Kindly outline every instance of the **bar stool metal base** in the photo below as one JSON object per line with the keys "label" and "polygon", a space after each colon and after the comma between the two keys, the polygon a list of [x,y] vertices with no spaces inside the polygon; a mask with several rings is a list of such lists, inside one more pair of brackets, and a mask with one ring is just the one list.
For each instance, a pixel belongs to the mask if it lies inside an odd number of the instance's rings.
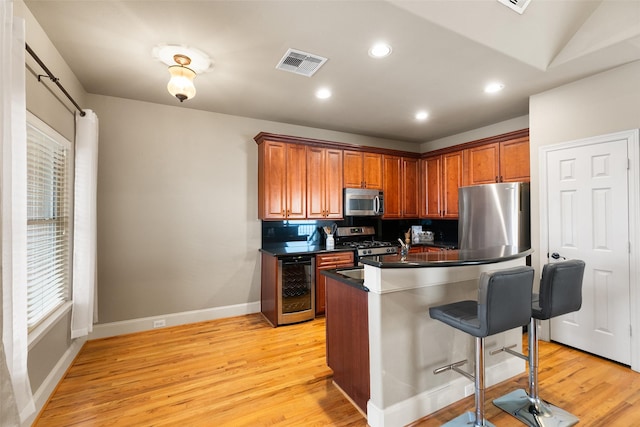
{"label": "bar stool metal base", "polygon": [[484,419],[484,424],[476,424],[475,422],[476,418],[475,413],[471,412],[467,412],[454,419],[449,421],[440,427],[474,427],[478,426],[489,427],[495,427],[495,425],[488,421]]}
{"label": "bar stool metal base", "polygon": [[496,406],[512,415],[522,422],[531,427],[567,427],[572,426],[578,423],[579,419],[575,416],[561,409],[539,399],[537,411],[535,407],[524,389],[519,389],[492,401]]}

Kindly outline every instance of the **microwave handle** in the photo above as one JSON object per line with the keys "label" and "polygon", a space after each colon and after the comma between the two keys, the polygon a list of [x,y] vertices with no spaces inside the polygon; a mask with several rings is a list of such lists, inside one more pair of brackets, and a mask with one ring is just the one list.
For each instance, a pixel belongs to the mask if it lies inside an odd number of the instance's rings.
{"label": "microwave handle", "polygon": [[375,214],[379,214],[380,208],[380,201],[379,196],[375,196],[374,199],[374,212]]}

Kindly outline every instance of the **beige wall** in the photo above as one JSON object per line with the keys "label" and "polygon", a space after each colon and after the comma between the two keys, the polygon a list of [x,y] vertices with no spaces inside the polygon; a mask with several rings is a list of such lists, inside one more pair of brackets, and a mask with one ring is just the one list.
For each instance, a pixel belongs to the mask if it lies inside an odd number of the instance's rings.
{"label": "beige wall", "polygon": [[420,152],[428,152],[464,143],[494,136],[518,130],[529,128],[529,116],[525,115],[469,131],[427,142],[421,144],[420,148]]}
{"label": "beige wall", "polygon": [[540,248],[540,198],[545,196],[540,194],[539,148],[548,145],[625,130],[640,128],[640,60],[609,71],[530,97],[530,135],[531,169],[532,246],[536,251],[533,256],[533,265],[538,266],[546,261],[546,248]]}
{"label": "beige wall", "polygon": [[89,95],[88,102],[100,119],[98,187],[98,302],[99,324],[260,301],[260,267],[258,250],[261,243],[261,224],[257,217],[257,145],[252,138],[261,131],[365,145],[417,150],[416,145],[309,128],[103,96]]}

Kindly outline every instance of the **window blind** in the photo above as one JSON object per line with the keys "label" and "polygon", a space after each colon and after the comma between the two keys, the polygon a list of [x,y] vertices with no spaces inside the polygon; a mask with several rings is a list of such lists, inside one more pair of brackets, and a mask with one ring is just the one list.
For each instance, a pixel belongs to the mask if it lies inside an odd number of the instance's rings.
{"label": "window blind", "polygon": [[27,322],[30,331],[70,298],[70,263],[71,241],[70,237],[71,163],[70,142],[51,131],[46,133],[29,122],[27,128],[27,305]]}

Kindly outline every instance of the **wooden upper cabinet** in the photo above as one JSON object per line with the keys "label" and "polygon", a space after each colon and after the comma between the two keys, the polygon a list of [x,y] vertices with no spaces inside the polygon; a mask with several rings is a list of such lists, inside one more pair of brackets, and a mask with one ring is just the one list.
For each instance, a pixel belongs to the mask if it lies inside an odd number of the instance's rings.
{"label": "wooden upper cabinet", "polygon": [[344,182],[344,186],[348,188],[361,188],[363,185],[363,157],[361,152],[358,152],[345,150],[343,153],[344,169],[343,174]]}
{"label": "wooden upper cabinet", "polygon": [[399,218],[418,218],[418,193],[419,159],[412,158],[384,155],[383,160],[384,179],[383,180],[384,202],[384,219]]}
{"label": "wooden upper cabinet", "polygon": [[286,180],[287,184],[287,204],[286,217],[289,219],[306,219],[306,147],[301,145],[291,144],[287,144],[287,166],[286,164],[287,175]]}
{"label": "wooden upper cabinet", "polygon": [[500,170],[501,182],[530,182],[530,163],[529,136],[503,142],[500,145]]}
{"label": "wooden upper cabinet", "polygon": [[442,215],[443,218],[458,218],[459,213],[458,204],[458,190],[463,184],[463,150],[442,155],[442,167],[443,175],[442,184],[443,182],[442,193],[443,208]]}
{"label": "wooden upper cabinet", "polygon": [[440,155],[421,159],[420,163],[421,167],[420,175],[421,181],[420,196],[421,194],[419,216],[425,218],[440,218],[442,209],[441,193],[442,183],[442,159]]}
{"label": "wooden upper cabinet", "polygon": [[270,141],[264,141],[259,147],[259,189],[258,194],[259,218],[267,220],[272,219],[304,219],[306,215],[306,147],[301,145]]}
{"label": "wooden upper cabinet", "polygon": [[266,141],[259,146],[259,189],[258,193],[259,219],[280,219],[285,218],[286,212],[286,144],[284,143]]}
{"label": "wooden upper cabinet", "polygon": [[529,137],[522,137],[511,140],[486,144],[470,148],[464,150],[464,185],[473,185],[500,182],[528,182],[530,178]]}
{"label": "wooden upper cabinet", "polygon": [[402,207],[401,166],[401,157],[384,155],[383,158],[383,166],[384,176],[383,181],[384,203],[384,210],[383,219],[402,218]]}
{"label": "wooden upper cabinet", "polygon": [[467,149],[464,150],[464,171],[465,169],[463,185],[473,185],[499,182],[500,143],[493,143]]}
{"label": "wooden upper cabinet", "polygon": [[363,155],[363,172],[364,188],[375,189],[383,189],[383,172],[382,155],[380,154],[364,152]]}
{"label": "wooden upper cabinet", "polygon": [[419,159],[403,157],[402,160],[402,186],[403,216],[417,218],[419,215],[418,203],[419,205],[419,191],[420,187],[419,183],[420,169]]}
{"label": "wooden upper cabinet", "polygon": [[262,133],[254,138],[259,145],[258,202],[259,218],[265,220],[300,219],[343,219],[343,188],[364,188],[384,191],[385,205],[384,218],[458,218],[458,188],[462,186],[500,182],[529,182],[530,175],[529,130],[522,129],[436,151],[417,159],[413,154],[400,151],[368,148],[372,151],[361,151],[359,147],[319,140]]}
{"label": "wooden upper cabinet", "polygon": [[358,188],[383,189],[383,168],[382,155],[375,153],[346,150],[344,152],[344,186],[350,188]]}
{"label": "wooden upper cabinet", "polygon": [[343,215],[343,150],[320,148],[322,147],[307,147],[307,218],[318,219],[341,219]]}
{"label": "wooden upper cabinet", "polygon": [[419,213],[421,217],[430,218],[458,218],[458,188],[462,186],[463,182],[463,152],[461,150],[444,154],[426,158],[421,161],[421,187],[422,199],[420,199],[420,209]]}

